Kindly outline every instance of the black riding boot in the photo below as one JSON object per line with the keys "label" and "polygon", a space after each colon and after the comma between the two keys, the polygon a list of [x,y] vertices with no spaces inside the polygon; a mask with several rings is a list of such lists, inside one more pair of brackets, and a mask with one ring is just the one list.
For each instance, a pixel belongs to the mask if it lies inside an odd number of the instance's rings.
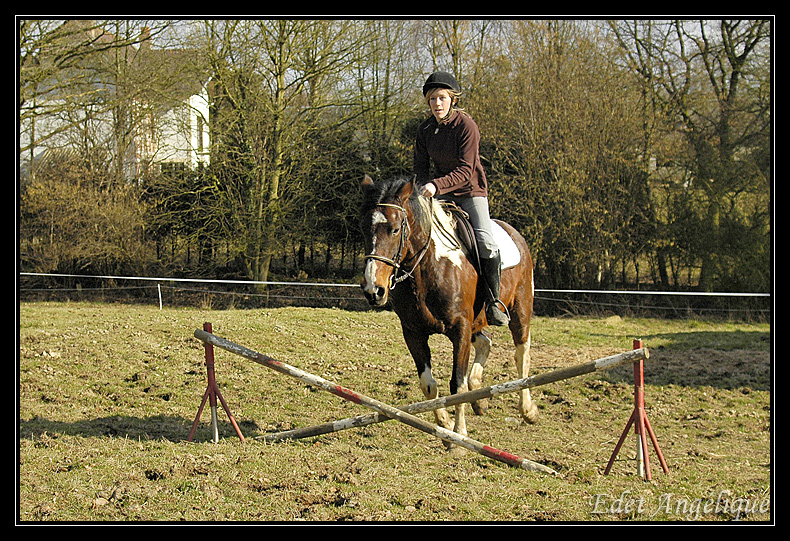
{"label": "black riding boot", "polygon": [[502,326],[509,324],[509,318],[504,305],[499,299],[500,291],[501,269],[501,258],[498,254],[492,258],[480,260],[482,268],[482,274],[488,286],[487,290],[486,315],[489,325]]}

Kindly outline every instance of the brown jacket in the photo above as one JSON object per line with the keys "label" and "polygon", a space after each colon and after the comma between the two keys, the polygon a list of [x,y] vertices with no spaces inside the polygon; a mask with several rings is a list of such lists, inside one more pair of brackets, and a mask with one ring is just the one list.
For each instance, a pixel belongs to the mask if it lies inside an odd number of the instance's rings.
{"label": "brown jacket", "polygon": [[486,176],[480,160],[479,149],[480,135],[478,126],[470,116],[463,112],[455,111],[454,116],[448,123],[439,125],[433,116],[421,123],[417,131],[414,153],[414,166],[417,184],[435,183],[438,195],[469,196],[479,196],[486,197],[488,193],[488,185]]}

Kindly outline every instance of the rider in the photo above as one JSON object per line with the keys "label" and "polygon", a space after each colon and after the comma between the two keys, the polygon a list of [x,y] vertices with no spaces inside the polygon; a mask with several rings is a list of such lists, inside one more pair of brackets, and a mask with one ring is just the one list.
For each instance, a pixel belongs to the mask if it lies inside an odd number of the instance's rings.
{"label": "rider", "polygon": [[417,184],[422,186],[420,194],[453,202],[468,214],[473,227],[480,256],[482,274],[489,287],[486,302],[486,315],[490,325],[506,325],[510,319],[497,305],[505,306],[499,300],[501,272],[501,257],[493,235],[488,203],[488,182],[480,160],[479,148],[480,134],[477,124],[466,112],[456,106],[461,93],[459,84],[453,75],[441,71],[430,74],[423,87],[423,95],[433,115],[421,123],[417,130],[414,154],[414,165]]}

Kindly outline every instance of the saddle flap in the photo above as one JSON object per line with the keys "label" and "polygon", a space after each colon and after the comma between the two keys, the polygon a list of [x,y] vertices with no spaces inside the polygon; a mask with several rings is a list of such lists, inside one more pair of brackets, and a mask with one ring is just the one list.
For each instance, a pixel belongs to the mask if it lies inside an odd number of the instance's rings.
{"label": "saddle flap", "polygon": [[481,269],[479,253],[473,227],[469,219],[469,215],[454,203],[442,200],[441,205],[443,210],[452,216],[455,226],[455,231],[457,239],[461,243],[467,254],[467,257],[479,273]]}

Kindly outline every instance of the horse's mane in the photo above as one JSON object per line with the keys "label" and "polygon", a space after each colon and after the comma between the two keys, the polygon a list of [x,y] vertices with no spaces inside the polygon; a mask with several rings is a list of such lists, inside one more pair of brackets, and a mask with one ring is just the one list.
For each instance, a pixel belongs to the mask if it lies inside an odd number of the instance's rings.
{"label": "horse's mane", "polygon": [[[392,203],[398,200],[398,195],[405,185],[412,181],[412,177],[395,177],[395,178],[378,181],[364,191],[364,199],[362,207],[362,214],[366,213],[370,211],[378,205],[385,203]],[[428,224],[430,204],[425,203],[426,198],[422,197],[417,194],[417,190],[414,190],[411,195],[408,201],[402,201],[401,203],[409,206],[412,210],[416,222],[420,224]]]}

